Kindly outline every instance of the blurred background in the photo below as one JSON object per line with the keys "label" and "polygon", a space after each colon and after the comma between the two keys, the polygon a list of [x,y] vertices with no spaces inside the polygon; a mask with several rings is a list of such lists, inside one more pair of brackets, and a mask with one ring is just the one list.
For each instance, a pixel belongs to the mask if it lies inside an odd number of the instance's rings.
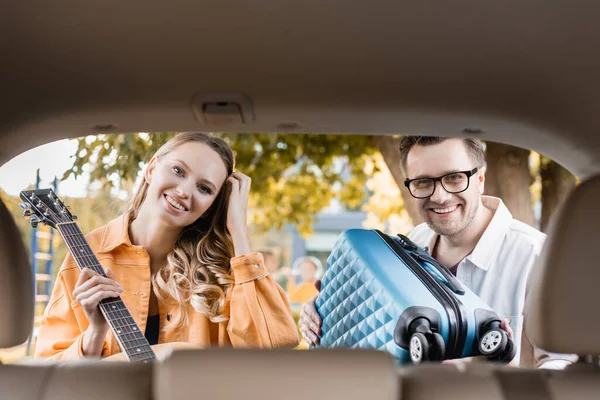
{"label": "blurred background", "polygon": [[[327,258],[338,235],[348,228],[378,229],[391,234],[406,234],[421,220],[409,194],[405,190],[398,152],[401,136],[290,134],[216,134],[229,142],[236,154],[236,169],[253,178],[248,220],[253,249],[263,253],[268,270],[286,292],[296,319],[302,304],[316,293],[314,283],[326,270]],[[91,136],[51,143],[23,153],[0,168],[0,197],[14,217],[30,252],[36,288],[36,319],[30,340],[19,347],[0,351],[0,360],[5,363],[32,355],[39,322],[49,299],[56,274],[68,250],[59,235],[43,225],[33,230],[19,208],[19,192],[26,189],[52,187],[78,218],[77,222],[84,234],[125,212],[145,164],[154,152],[176,132]],[[578,181],[575,177],[553,161],[535,152],[488,141],[485,145],[488,164],[486,194],[501,197],[515,218],[544,231],[553,212]],[[303,342],[298,348],[307,348]]]}

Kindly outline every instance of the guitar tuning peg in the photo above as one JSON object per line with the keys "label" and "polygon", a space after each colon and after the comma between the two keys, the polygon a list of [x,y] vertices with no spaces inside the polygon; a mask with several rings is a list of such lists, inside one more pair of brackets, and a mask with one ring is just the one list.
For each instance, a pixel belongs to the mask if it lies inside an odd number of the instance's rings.
{"label": "guitar tuning peg", "polygon": [[73,222],[74,221],[75,221],[79,218],[75,215],[72,215]]}
{"label": "guitar tuning peg", "polygon": [[65,207],[70,213],[71,209],[71,206],[65,206]]}
{"label": "guitar tuning peg", "polygon": [[30,207],[29,206],[27,203],[21,202],[23,203],[19,203],[19,207],[22,209],[26,209]]}
{"label": "guitar tuning peg", "polygon": [[38,217],[34,215],[35,216],[31,216],[30,220],[30,224],[32,228],[37,228],[37,227],[39,223],[40,222]]}
{"label": "guitar tuning peg", "polygon": [[24,209],[22,214],[25,219],[30,219],[32,214],[32,211],[29,209]]}

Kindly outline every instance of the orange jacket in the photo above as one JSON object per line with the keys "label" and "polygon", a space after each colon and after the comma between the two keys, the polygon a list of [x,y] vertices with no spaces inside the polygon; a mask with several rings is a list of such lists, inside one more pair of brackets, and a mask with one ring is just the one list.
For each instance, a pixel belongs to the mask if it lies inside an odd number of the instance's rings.
{"label": "orange jacket", "polygon": [[[205,316],[197,312],[190,306],[189,323],[185,326],[160,332],[158,343],[187,342],[203,347],[214,346],[252,347],[270,348],[284,346],[295,347],[298,343],[298,333],[284,293],[280,286],[268,275],[261,253],[253,253],[232,258],[231,267],[235,283],[227,295],[226,313],[230,320],[220,323],[213,323]],[[147,252],[140,246],[132,246],[128,233],[128,219],[126,214],[87,234],[86,239],[105,270],[109,266],[124,290],[120,296],[143,333],[147,321],[151,286],[150,261]],[[34,356],[56,360],[82,358],[82,337],[89,324],[82,308],[72,295],[80,271],[70,253],[61,267],[49,302],[42,320]],[[103,357],[122,351],[110,329],[104,342]],[[176,313],[175,305],[162,304],[159,300],[160,327],[166,326],[167,318]]]}
{"label": "orange jacket", "polygon": [[297,286],[293,279],[290,279],[287,284],[287,290],[289,298],[290,303],[299,303],[303,304],[319,293],[315,286],[314,282],[304,282],[299,286]]}

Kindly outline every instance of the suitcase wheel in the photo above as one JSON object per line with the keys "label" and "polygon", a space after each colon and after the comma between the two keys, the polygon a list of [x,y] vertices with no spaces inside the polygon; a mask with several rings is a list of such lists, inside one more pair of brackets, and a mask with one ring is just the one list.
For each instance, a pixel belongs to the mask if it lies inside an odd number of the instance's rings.
{"label": "suitcase wheel", "polygon": [[431,334],[433,339],[434,346],[432,346],[431,353],[431,361],[443,361],[445,357],[445,343],[443,338],[440,333],[435,332]]}
{"label": "suitcase wheel", "polygon": [[516,354],[516,348],[512,340],[508,340],[507,346],[504,352],[498,357],[497,361],[503,363],[508,363],[512,361]]}
{"label": "suitcase wheel", "polygon": [[427,333],[416,332],[411,337],[409,344],[409,348],[410,358],[413,364],[419,364],[428,361],[440,361],[444,359],[445,351],[445,344],[442,337],[439,333],[425,332]]}
{"label": "suitcase wheel", "polygon": [[516,348],[514,345],[513,341],[509,339],[506,346],[505,350],[501,352],[495,357],[488,357],[488,360],[492,362],[504,363],[507,364],[512,361],[516,354]]}
{"label": "suitcase wheel", "polygon": [[423,362],[428,360],[429,348],[429,344],[426,337],[423,333],[417,332],[412,335],[409,344],[409,348],[410,358],[413,364],[419,364]]}
{"label": "suitcase wheel", "polygon": [[490,358],[494,358],[502,355],[507,349],[509,342],[508,336],[506,332],[499,328],[492,328],[482,335],[479,344],[479,350],[481,354]]}

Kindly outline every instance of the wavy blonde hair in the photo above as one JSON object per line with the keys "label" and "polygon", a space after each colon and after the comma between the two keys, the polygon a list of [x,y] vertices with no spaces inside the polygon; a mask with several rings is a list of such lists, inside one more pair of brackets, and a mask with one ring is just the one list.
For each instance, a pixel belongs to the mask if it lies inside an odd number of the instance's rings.
{"label": "wavy blonde hair", "polygon": [[[225,183],[208,211],[192,224],[185,228],[167,257],[167,263],[152,278],[153,288],[158,299],[166,303],[177,303],[179,311],[165,328],[185,325],[189,319],[189,304],[197,311],[205,315],[213,322],[222,322],[229,318],[224,314],[226,294],[234,282],[230,272],[230,260],[234,254],[233,244],[226,227],[227,209],[230,187]],[[234,156],[230,147],[224,140],[199,132],[185,132],[174,137],[157,150],[155,156],[163,156],[188,142],[199,142],[205,144],[218,153],[226,168],[228,176],[232,174],[234,167]],[[131,222],[136,218],[147,194],[149,184],[143,179],[134,197],[130,212]]]}

